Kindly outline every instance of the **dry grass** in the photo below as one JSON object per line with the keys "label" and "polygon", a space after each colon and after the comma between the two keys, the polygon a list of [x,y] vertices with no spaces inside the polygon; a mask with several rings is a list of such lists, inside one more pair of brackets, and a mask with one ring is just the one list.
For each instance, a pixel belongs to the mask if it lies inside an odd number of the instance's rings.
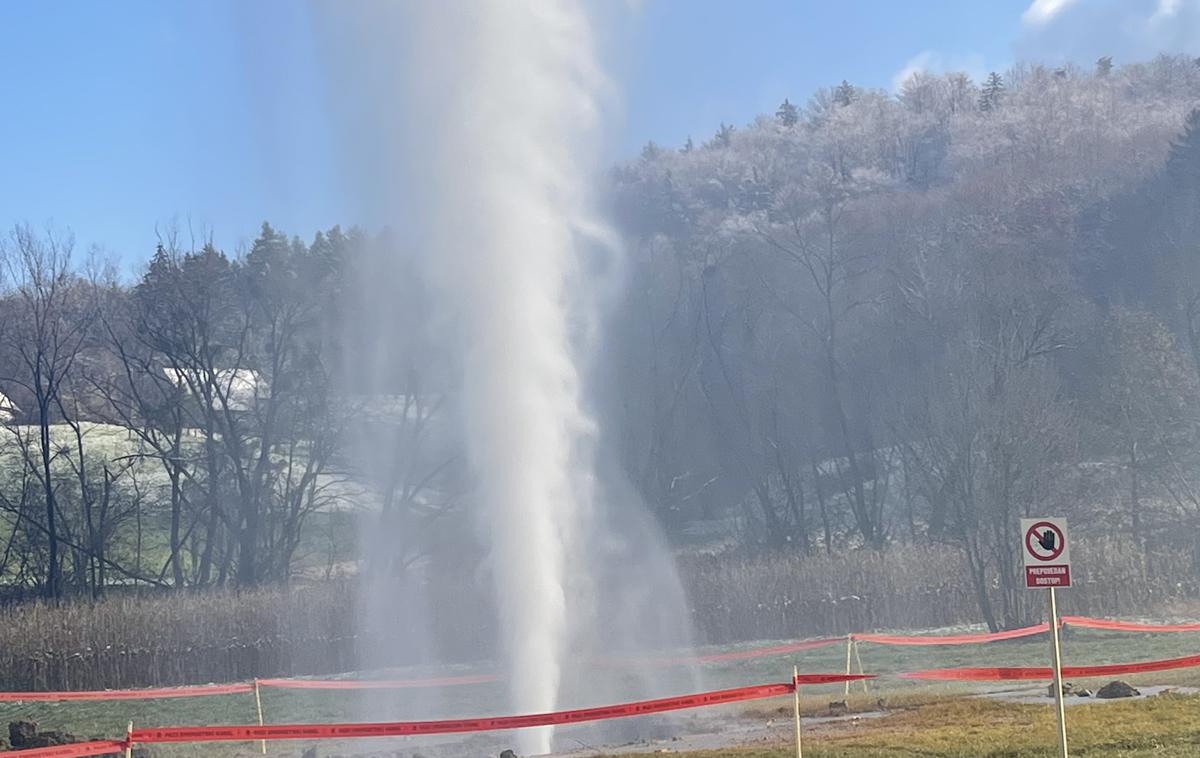
{"label": "dry grass", "polygon": [[[963,698],[909,707],[880,718],[841,723],[810,731],[805,740],[805,755],[809,758],[893,758],[918,755],[932,758],[1046,756],[1057,755],[1053,709],[1048,706],[1007,704],[979,698]],[[1164,695],[1143,700],[1072,706],[1066,715],[1072,756],[1120,756],[1127,758],[1147,756],[1179,757],[1200,755],[1200,697]],[[773,745],[673,753],[680,758],[790,758],[795,755],[794,745],[782,741]]]}
{"label": "dry grass", "polygon": [[7,689],[20,690],[117,688],[217,681],[234,681],[259,676],[350,670],[356,660],[355,593],[335,583],[294,590],[278,589],[197,594],[111,596],[99,602],[82,602],[53,606],[38,601],[9,606],[0,611],[0,679]]}
{"label": "dry grass", "polygon": [[[241,592],[113,595],[98,602],[81,601],[54,606],[36,602],[0,607],[0,679],[8,690],[116,688],[240,680],[254,677],[329,673],[413,662],[399,657],[416,653],[393,644],[380,659],[379,648],[360,628],[359,585],[353,579],[295,588],[270,588]],[[878,629],[950,627],[979,622],[975,602],[954,552],[935,547],[896,547],[886,552],[860,551],[833,557],[774,553],[757,556],[691,556],[681,559],[680,573],[688,590],[698,643],[723,644],[747,640],[784,639]],[[1183,565],[1188,558],[1163,551],[1149,567],[1130,547],[1096,544],[1080,552],[1077,586],[1062,595],[1066,611],[1105,616],[1158,615],[1196,610],[1193,584],[1177,584],[1176,577],[1191,575]],[[469,660],[489,655],[493,624],[487,602],[475,602],[478,593],[451,589],[471,582],[470,576],[440,576],[429,634],[446,660]],[[407,606],[379,619],[380,633],[412,621]],[[897,671],[929,664],[908,658],[896,661]],[[835,650],[828,665],[839,666]],[[866,664],[875,671],[878,657]]]}
{"label": "dry grass", "polygon": [[[951,546],[928,545],[924,546],[896,546],[884,552],[865,550],[807,556],[791,553],[768,553],[751,556],[717,555],[686,556],[680,560],[680,573],[689,597],[699,640],[715,644],[754,639],[783,639],[881,629],[934,628],[974,624],[981,620],[977,602],[959,552]],[[1063,597],[1063,612],[1107,616],[1162,613],[1164,608],[1198,597],[1200,590],[1187,553],[1163,549],[1149,562],[1137,547],[1121,541],[1091,540],[1075,548],[1074,585]]]}

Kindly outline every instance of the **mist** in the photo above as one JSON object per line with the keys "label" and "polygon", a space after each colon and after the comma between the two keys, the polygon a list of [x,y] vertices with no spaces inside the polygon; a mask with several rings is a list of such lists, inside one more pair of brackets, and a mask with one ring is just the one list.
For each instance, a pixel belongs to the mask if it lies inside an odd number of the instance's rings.
{"label": "mist", "polygon": [[[358,31],[392,25],[410,44],[402,76],[385,72],[380,79],[403,85],[393,96],[410,116],[397,134],[368,132],[388,142],[376,155],[396,161],[406,208],[396,210],[415,255],[411,271],[427,288],[421,322],[439,369],[435,392],[440,398],[440,432],[461,456],[459,479],[473,540],[457,534],[452,546],[417,542],[408,546],[415,553],[462,551],[481,555],[476,574],[489,584],[496,648],[475,655],[500,654],[509,686],[508,707],[514,712],[546,712],[562,704],[565,670],[570,660],[576,678],[589,671],[585,661],[606,655],[646,653],[688,643],[688,623],[679,582],[638,496],[615,466],[599,467],[604,453],[597,397],[589,390],[610,309],[624,286],[624,253],[598,202],[605,110],[617,102],[598,59],[595,23],[583,3],[568,1],[445,6],[410,5],[403,14],[359,8]],[[387,339],[412,325],[385,307],[355,324],[369,323],[366,364],[386,377],[362,379],[379,391],[388,381],[400,350]],[[591,675],[572,697],[625,696],[647,692],[652,676],[611,681]],[[442,604],[437,593],[414,603],[411,578],[372,579],[372,596],[406,599],[408,610]],[[359,284],[384,303],[398,270],[378,259]],[[538,755],[551,751],[550,728],[521,735],[521,752]],[[393,636],[394,644],[412,644],[433,621],[407,622],[408,635]],[[403,610],[382,611],[366,610],[367,619],[401,618]],[[425,583],[426,592],[454,591],[452,585]],[[359,449],[379,446],[367,435]]]}
{"label": "mist", "polygon": [[[844,636],[879,630],[863,663],[880,677],[878,694],[806,688],[803,716],[879,708],[915,671],[949,662],[939,643],[889,655],[896,636],[1015,640],[989,649],[998,664],[1025,655],[1047,609],[1023,584],[1021,521],[1051,514],[1070,520],[1073,587],[1060,601],[1106,634],[1068,640],[1069,656],[1123,659],[1119,631],[1191,631],[1200,601],[1200,72],[1196,0],[875,7],[869,20],[840,5],[768,3],[731,7],[554,0],[262,2],[253,7],[147,4],[144,14],[87,13],[71,24],[13,14],[14,67],[15,117],[0,123],[12,225],[0,232],[0,623],[0,675],[21,710],[83,733],[94,712],[26,704],[24,695],[214,683],[212,723],[237,723],[253,688],[264,723],[368,723],[534,714],[730,688],[779,695],[792,672],[842,671],[857,649]],[[429,735],[404,725],[379,749],[445,758],[515,751],[528,756],[697,737],[719,745],[779,738],[775,705],[759,710],[710,709],[680,718],[656,714],[513,732]],[[117,263],[61,225],[21,220],[63,198],[63,222],[105,220],[117,204],[145,217]],[[198,215],[153,219],[164,201],[204,195]],[[96,55],[87,43],[99,27],[121,25]],[[145,38],[156,53],[122,56],[127,41]],[[136,82],[128,103],[108,93],[112,82]],[[183,59],[186,34],[215,44]],[[829,729],[874,729],[862,718]]]}

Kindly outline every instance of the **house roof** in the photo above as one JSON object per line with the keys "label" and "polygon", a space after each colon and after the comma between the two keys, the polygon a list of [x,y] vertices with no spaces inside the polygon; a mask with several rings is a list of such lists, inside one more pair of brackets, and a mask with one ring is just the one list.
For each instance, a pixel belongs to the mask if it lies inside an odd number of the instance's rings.
{"label": "house roof", "polygon": [[14,403],[2,392],[0,392],[0,413],[6,413],[11,414],[20,412],[20,408]]}

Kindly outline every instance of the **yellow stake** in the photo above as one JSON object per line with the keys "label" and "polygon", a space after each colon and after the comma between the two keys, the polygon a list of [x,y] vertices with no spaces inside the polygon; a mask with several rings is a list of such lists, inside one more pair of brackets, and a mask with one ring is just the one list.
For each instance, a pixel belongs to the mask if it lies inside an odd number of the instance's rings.
{"label": "yellow stake", "polygon": [[125,758],[132,758],[132,752],[133,722],[129,720],[127,728],[127,736],[124,753]]}
{"label": "yellow stake", "polygon": [[796,746],[796,754],[797,758],[802,758],[801,723],[799,690],[798,667],[794,666],[793,681],[795,726]]}
{"label": "yellow stake", "polygon": [[[853,646],[855,658],[856,659],[860,674],[865,674],[865,673],[859,652],[860,651],[856,640]],[[863,687],[864,693],[869,693],[867,678],[861,680]]]}
{"label": "yellow stake", "polygon": [[[846,669],[846,676],[849,677],[851,674],[851,657],[854,643],[853,636],[848,633],[847,638]],[[850,687],[850,681],[848,678],[845,682],[844,697],[848,698]]]}
{"label": "yellow stake", "polygon": [[[259,727],[264,726],[264,718],[263,709],[260,691],[259,680],[255,677],[254,684],[254,689]],[[261,740],[261,753],[266,756],[267,750],[266,739]]]}
{"label": "yellow stake", "polygon": [[1060,758],[1067,758],[1068,754],[1065,718],[1065,709],[1063,693],[1060,640],[1059,635],[1059,620],[1057,608],[1055,589],[1052,585],[1049,590],[1050,619],[1054,672],[1053,688],[1055,693],[1057,717],[1059,754]]}

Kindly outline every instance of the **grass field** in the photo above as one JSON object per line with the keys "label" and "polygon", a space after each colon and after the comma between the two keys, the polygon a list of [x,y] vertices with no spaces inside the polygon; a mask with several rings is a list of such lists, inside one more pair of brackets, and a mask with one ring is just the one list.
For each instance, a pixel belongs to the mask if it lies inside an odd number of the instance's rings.
{"label": "grass field", "polygon": [[[805,737],[805,758],[897,758],[901,756],[924,756],[928,758],[1042,756],[1057,756],[1053,708],[1047,706],[1001,703],[979,698],[959,698],[907,707],[880,718],[861,720],[831,728],[820,728]],[[1200,697],[1169,694],[1137,701],[1095,703],[1071,707],[1066,715],[1072,756],[1180,757],[1200,755]],[[794,744],[781,740],[765,746],[738,747],[675,753],[681,758],[792,758],[795,754]]]}
{"label": "grass field", "polygon": [[[135,529],[130,515],[106,546],[110,556],[131,567],[135,565],[135,544],[146,574],[156,574],[169,557],[170,501],[168,477],[154,451],[132,431],[117,425],[81,421],[80,431],[94,478],[102,464],[122,473],[115,481],[116,491],[128,500],[135,479],[142,506],[140,526]],[[334,565],[354,557],[357,526],[352,519],[357,509],[350,504],[370,502],[371,492],[324,476],[320,480],[328,496],[325,507],[309,515],[294,560],[295,572],[316,578],[325,578]],[[0,428],[0,487],[15,501],[22,482],[18,475],[27,464],[27,454],[36,462],[38,427],[11,425]],[[75,476],[75,431],[65,423],[50,426],[50,439],[55,452],[52,467],[55,477],[71,483]],[[64,512],[59,516],[70,522],[82,519],[70,487],[62,493]],[[190,433],[184,437],[183,447],[198,458],[203,439]],[[0,543],[6,540],[15,524],[10,514],[0,514]],[[118,575],[109,579],[119,584],[124,580]],[[185,551],[183,558],[186,565],[190,557]],[[73,526],[80,533],[80,523]]]}
{"label": "grass field", "polygon": [[[981,690],[1012,688],[1011,684],[928,683],[889,676],[902,671],[933,666],[992,665],[1046,665],[1049,643],[1042,637],[962,647],[891,647],[863,644],[860,652],[867,672],[881,674],[864,693],[858,684],[850,701],[851,709],[874,710],[882,697],[888,711],[883,717],[815,727],[808,755],[855,756],[1051,755],[1053,744],[1050,699],[1043,705],[1021,705],[968,696]],[[268,723],[392,720],[460,717],[505,713],[503,682],[439,690],[337,691],[262,689],[264,709]],[[788,680],[793,663],[805,672],[844,670],[845,646],[833,645],[792,655],[703,665],[692,671],[676,667],[622,673],[617,680],[587,668],[567,673],[564,706],[598,705],[627,698],[630,691],[649,696]],[[1178,694],[1122,703],[1074,704],[1068,713],[1080,755],[1200,755],[1200,699]],[[257,716],[252,695],[238,694],[187,699],[0,704],[0,724],[23,718],[83,736],[120,736],[129,720],[141,726],[253,723]],[[1200,633],[1135,634],[1072,630],[1063,642],[1068,665],[1156,659],[1200,652]],[[661,737],[668,731],[721,730],[725,725],[787,721],[791,702],[765,701],[689,713],[655,726],[656,735],[626,732],[619,741]],[[250,755],[254,746],[183,745],[157,748],[155,753],[169,756]],[[803,709],[807,717],[817,716],[844,695],[841,684],[804,688]],[[1129,677],[1132,683],[1200,687],[1200,668]],[[728,755],[749,758],[792,755],[790,746],[782,745],[697,753],[695,757]],[[321,755],[370,755],[368,742],[321,747]],[[410,740],[401,754],[439,755],[437,745]],[[295,743],[272,744],[271,755],[296,755],[300,749]],[[495,736],[463,754],[484,754],[503,737]],[[432,670],[404,670],[388,674],[408,677],[434,674]],[[457,667],[452,673],[482,672],[485,667]]]}

